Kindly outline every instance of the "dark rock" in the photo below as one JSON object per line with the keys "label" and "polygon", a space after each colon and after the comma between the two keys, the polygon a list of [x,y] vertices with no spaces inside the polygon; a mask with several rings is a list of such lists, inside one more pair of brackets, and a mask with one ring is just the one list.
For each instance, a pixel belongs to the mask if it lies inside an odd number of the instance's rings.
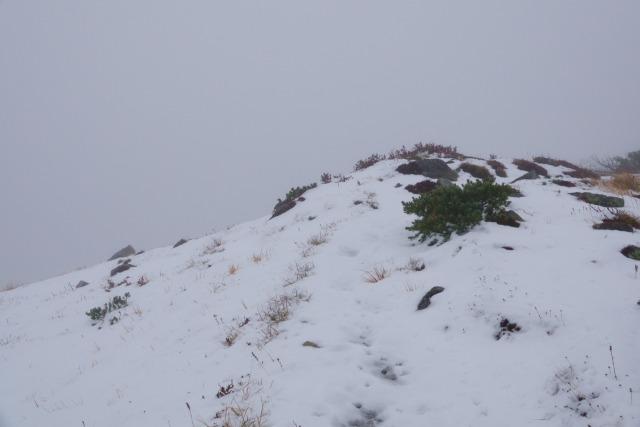
{"label": "dark rock", "polygon": [[120,258],[126,257],[132,255],[136,253],[135,249],[130,245],[129,245],[124,248],[118,251],[110,257],[108,261],[114,260]]}
{"label": "dark rock", "polygon": [[513,251],[514,249],[513,247],[509,246],[502,246],[502,248],[509,251]]}
{"label": "dark rock", "polygon": [[620,251],[625,257],[636,260],[640,261],[640,248],[636,246],[632,245],[628,245]]}
{"label": "dark rock", "polygon": [[404,174],[409,174],[422,175],[432,179],[444,178],[455,182],[458,178],[458,174],[447,165],[447,163],[440,159],[421,159],[419,160],[413,161],[407,164],[400,165],[396,170],[398,172]]}
{"label": "dark rock", "polygon": [[76,286],[76,288],[81,288],[86,286],[90,284],[89,283],[85,281],[81,280],[80,280]]}
{"label": "dark rock", "polygon": [[173,247],[174,248],[176,248],[188,242],[189,241],[183,238],[179,240]]}
{"label": "dark rock", "polygon": [[594,224],[592,228],[596,230],[611,230],[618,231],[633,232],[633,227],[629,224],[618,222],[605,222],[598,224]]}
{"label": "dark rock", "polygon": [[519,222],[523,222],[525,220],[518,214],[512,210],[504,211],[494,215],[487,216],[486,220],[489,222],[494,222],[500,225],[510,226],[516,228],[520,226]]}
{"label": "dark rock", "polygon": [[552,182],[557,185],[565,187],[575,187],[576,185],[576,184],[569,181],[558,179],[554,179]]}
{"label": "dark rock", "polygon": [[431,301],[430,302],[431,297],[435,295],[444,291],[444,288],[440,286],[436,286],[431,288],[431,290],[427,292],[418,305],[417,310],[421,310],[426,308],[430,305]]}
{"label": "dark rock", "polygon": [[129,263],[130,262],[126,262],[119,265],[113,269],[111,270],[110,275],[112,277],[119,273],[126,271],[133,267],[135,267],[136,266]]}
{"label": "dark rock", "polygon": [[270,219],[272,219],[284,213],[293,208],[296,204],[295,200],[288,198],[286,199],[278,202],[274,207],[272,215]]}
{"label": "dark rock", "polygon": [[624,207],[624,199],[619,197],[609,196],[588,192],[575,192],[569,194],[574,196],[578,198],[578,199],[587,203],[605,207],[615,208]]}
{"label": "dark rock", "polygon": [[535,171],[529,171],[520,177],[512,181],[511,183],[514,183],[521,180],[532,180],[539,179],[542,177]]}

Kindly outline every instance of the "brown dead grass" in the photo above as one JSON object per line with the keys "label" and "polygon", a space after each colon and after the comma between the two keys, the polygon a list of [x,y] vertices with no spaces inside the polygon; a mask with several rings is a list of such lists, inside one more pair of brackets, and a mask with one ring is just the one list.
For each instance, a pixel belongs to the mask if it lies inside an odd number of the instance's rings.
{"label": "brown dead grass", "polygon": [[3,292],[10,291],[17,288],[21,286],[22,285],[14,283],[10,283],[6,285],[1,289],[0,288],[0,292]]}
{"label": "brown dead grass", "polygon": [[228,271],[227,271],[229,275],[234,275],[239,269],[239,264],[232,264],[228,266]]}
{"label": "brown dead grass", "polygon": [[383,280],[389,276],[389,272],[383,267],[376,266],[373,270],[365,272],[363,276],[364,281],[368,283],[376,283]]}
{"label": "brown dead grass", "polygon": [[600,181],[600,186],[604,189],[611,192],[622,195],[630,195],[634,192],[640,192],[640,179],[636,175],[628,173],[619,173],[615,174],[612,174],[610,179]]}

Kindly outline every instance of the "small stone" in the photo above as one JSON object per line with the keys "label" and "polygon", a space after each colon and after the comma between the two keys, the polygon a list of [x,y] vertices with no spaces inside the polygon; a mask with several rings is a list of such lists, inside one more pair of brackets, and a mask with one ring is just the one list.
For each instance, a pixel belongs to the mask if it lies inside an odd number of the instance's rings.
{"label": "small stone", "polygon": [[76,288],[81,288],[86,286],[90,284],[89,283],[83,280],[80,280],[76,286]]}
{"label": "small stone", "polygon": [[307,347],[320,348],[321,348],[320,346],[313,342],[309,341],[305,341],[303,344],[303,346]]}
{"label": "small stone", "polygon": [[418,305],[418,306],[417,310],[421,310],[426,308],[430,305],[431,301],[430,302],[431,297],[435,295],[444,291],[444,288],[440,286],[435,286],[431,288],[431,290],[427,292]]}
{"label": "small stone", "polygon": [[183,238],[179,240],[173,247],[174,248],[176,248],[188,242],[189,241]]}

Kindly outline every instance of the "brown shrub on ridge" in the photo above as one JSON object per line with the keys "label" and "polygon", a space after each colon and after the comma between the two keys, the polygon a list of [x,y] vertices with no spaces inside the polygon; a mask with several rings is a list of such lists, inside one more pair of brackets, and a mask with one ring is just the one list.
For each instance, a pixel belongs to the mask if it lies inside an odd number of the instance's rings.
{"label": "brown shrub on ridge", "polygon": [[538,156],[533,159],[536,163],[545,164],[553,166],[562,166],[573,170],[572,171],[564,172],[564,174],[574,178],[583,179],[587,178],[592,179],[599,179],[600,177],[598,174],[590,170],[576,165],[567,161]]}
{"label": "brown shrub on ridge", "polygon": [[632,192],[640,192],[640,179],[635,175],[628,173],[616,173],[611,175],[611,178],[607,180],[601,181],[601,186],[607,190],[619,194],[629,194]]}
{"label": "brown shrub on ridge", "polygon": [[487,161],[487,163],[493,169],[498,177],[507,177],[506,170],[506,168],[504,164],[494,159]]}
{"label": "brown shrub on ridge", "polygon": [[470,174],[475,178],[485,180],[489,180],[493,179],[493,175],[491,173],[486,167],[464,162],[460,166],[461,170]]}
{"label": "brown shrub on ridge", "polygon": [[540,175],[547,177],[549,176],[547,170],[543,167],[533,162],[522,159],[514,159],[513,164],[517,166],[518,169],[524,171],[528,172],[533,171]]}

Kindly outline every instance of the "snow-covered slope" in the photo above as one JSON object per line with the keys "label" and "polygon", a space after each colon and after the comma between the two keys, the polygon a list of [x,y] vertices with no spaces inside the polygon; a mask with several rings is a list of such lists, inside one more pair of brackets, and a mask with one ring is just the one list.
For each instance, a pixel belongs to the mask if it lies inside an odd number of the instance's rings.
{"label": "snow-covered slope", "polygon": [[[110,278],[115,260],[0,294],[0,427],[62,426],[225,426],[349,426],[640,426],[640,305],[640,282],[633,261],[619,254],[624,246],[637,242],[636,235],[617,231],[595,231],[590,226],[604,214],[566,193],[573,191],[541,179],[513,184],[526,196],[512,199],[511,207],[526,220],[518,229],[486,222],[440,246],[430,247],[408,239],[412,217],[403,213],[401,202],[414,197],[402,187],[425,178],[394,172],[402,160],[387,160],[353,174],[349,181],[322,184],[304,194],[305,201],[271,221],[268,216],[174,247],[159,248],[131,257],[134,268]],[[128,306],[112,312],[96,325],[85,313],[129,292]],[[417,303],[432,286],[445,287],[426,310],[416,311]],[[625,196],[626,211],[640,216],[639,200]],[[505,159],[508,182],[523,174]],[[506,321],[521,328],[497,337]],[[376,283],[365,279],[373,274],[387,276]],[[563,167],[546,167],[554,176],[562,173]],[[81,279],[91,285],[75,289]],[[462,172],[458,184],[471,177]],[[130,283],[105,289],[126,279]]]}

